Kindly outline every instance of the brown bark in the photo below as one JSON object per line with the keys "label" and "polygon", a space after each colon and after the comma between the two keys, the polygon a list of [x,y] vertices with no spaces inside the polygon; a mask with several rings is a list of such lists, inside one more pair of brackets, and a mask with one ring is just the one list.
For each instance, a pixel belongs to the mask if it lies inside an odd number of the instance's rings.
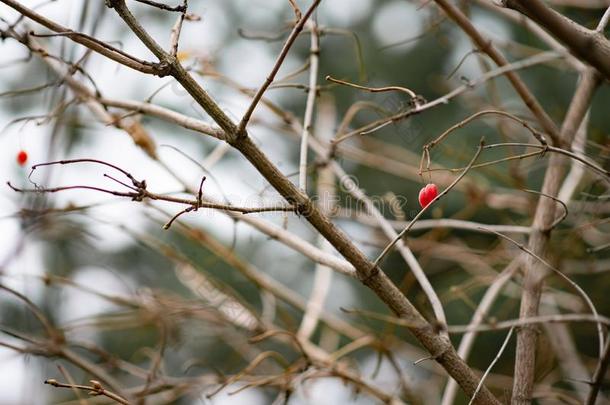
{"label": "brown bark", "polygon": [[504,0],[504,5],[509,8],[514,9],[520,12],[537,23],[567,47],[571,53],[581,60],[589,64],[600,72],[606,79],[610,79],[610,43],[602,33],[588,29],[580,25],[545,5],[541,0]]}

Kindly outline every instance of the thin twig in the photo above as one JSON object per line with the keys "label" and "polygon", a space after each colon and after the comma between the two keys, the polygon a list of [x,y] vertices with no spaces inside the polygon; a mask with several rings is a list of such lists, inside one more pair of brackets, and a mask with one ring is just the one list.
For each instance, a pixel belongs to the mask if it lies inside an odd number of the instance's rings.
{"label": "thin twig", "polygon": [[59,382],[54,379],[47,379],[44,383],[55,387],[64,388],[77,389],[87,391],[90,395],[97,396],[105,396],[110,399],[120,404],[129,405],[129,402],[125,399],[109,390],[104,389],[100,382],[94,380],[90,380],[90,386],[85,385],[69,384]]}
{"label": "thin twig", "polygon": [[427,167],[429,170],[430,160],[430,150],[445,139],[449,134],[458,129],[463,127],[474,120],[482,116],[491,114],[503,116],[519,123],[529,130],[536,139],[545,147],[547,144],[542,134],[541,134],[525,121],[510,113],[499,110],[483,110],[471,115],[465,119],[452,126],[436,138],[423,146],[423,152],[420,164],[420,173],[422,173],[424,158],[427,160]]}
{"label": "thin twig", "polygon": [[320,44],[315,17],[312,17],[309,23],[311,34],[309,84],[306,105],[303,123],[303,129],[301,137],[299,168],[299,186],[305,193],[307,188],[307,171],[308,139],[311,133],[313,115],[314,111],[317,94],[317,87],[319,63]]}
{"label": "thin twig", "polygon": [[599,174],[604,177],[610,177],[610,171],[604,169],[584,156],[578,154],[558,147],[550,146],[551,145],[546,146],[534,144],[521,143],[515,142],[511,142],[507,143],[485,145],[485,149],[489,149],[497,147],[503,147],[520,146],[541,149],[543,153],[545,151],[561,154],[569,157],[583,164]]}
{"label": "thin twig", "polygon": [[[475,311],[467,328],[476,328],[481,325],[487,316],[489,311],[499,295],[503,288],[510,280],[519,269],[520,263],[520,259],[516,258],[499,274],[486,291]],[[458,354],[467,361],[472,350],[476,338],[479,332],[475,330],[471,330],[466,332],[460,341],[458,348]],[[449,405],[453,404],[458,388],[457,383],[452,378],[448,382],[442,397],[441,405]]]}
{"label": "thin twig", "polygon": [[171,31],[170,44],[170,56],[176,57],[178,52],[179,40],[182,28],[183,22],[184,22],[188,6],[188,0],[183,0],[182,9],[181,13]]}
{"label": "thin twig", "polygon": [[138,193],[132,192],[123,192],[112,190],[105,189],[98,187],[82,185],[68,186],[49,188],[40,187],[29,189],[16,187],[9,182],[6,184],[14,191],[24,193],[52,193],[70,190],[91,190],[122,197],[127,197],[134,198],[138,196]]}
{"label": "thin twig", "polygon": [[82,392],[75,387],[76,383],[75,381],[67,369],[60,364],[57,365],[57,366],[60,372],[72,387],[72,389],[80,404],[81,405],[87,405],[86,400],[82,398],[81,393]]}
{"label": "thin twig", "polygon": [[[531,232],[531,228],[526,226],[512,225],[503,225],[483,224],[478,222],[447,218],[431,219],[419,220],[412,226],[411,230],[446,229],[455,229],[481,232],[480,228],[484,227],[505,233],[528,234]],[[362,224],[370,226],[379,226],[372,216],[357,212],[350,211],[345,209],[339,209],[336,216],[340,218],[345,218],[354,219]],[[405,221],[389,220],[390,224],[397,230],[401,230],[408,226],[409,222]]]}
{"label": "thin twig", "polygon": [[346,134],[335,142],[339,142],[356,135],[369,134],[393,122],[397,122],[443,104],[447,104],[450,100],[467,91],[475,88],[480,84],[509,72],[527,68],[535,65],[548,62],[560,58],[564,57],[556,52],[543,52],[528,58],[500,67],[484,74],[478,78],[458,87],[446,94],[433,100],[414,108],[397,113],[389,117],[380,119],[365,125]]}
{"label": "thin twig", "polygon": [[560,216],[549,226],[548,231],[552,230],[568,216],[568,210],[567,206],[564,202],[557,198],[547,194],[534,190],[524,189],[523,191],[543,196],[549,198],[553,200],[562,206],[563,210],[563,212],[561,216]]}
{"label": "thin twig", "polygon": [[[508,60],[493,46],[492,42],[481,34],[466,15],[454,4],[446,0],[435,0],[435,3],[467,34],[481,51],[485,53],[500,67],[509,66]],[[559,146],[559,131],[553,121],[548,115],[529,88],[521,79],[517,73],[512,70],[505,72],[505,75],[524,103],[538,120],[553,142],[555,144]]]}
{"label": "thin twig", "polygon": [[13,0],[0,0],[3,2],[25,16],[53,31],[67,35],[70,39],[120,64],[141,72],[151,74],[161,74],[160,70],[156,68],[154,64],[136,58],[104,42],[98,40],[85,34],[75,32],[52,21],[19,3]]}
{"label": "thin twig", "polygon": [[610,6],[609,6],[604,13],[598,24],[596,28],[596,32],[601,33],[604,31],[610,20]]}
{"label": "thin twig", "polygon": [[[488,231],[510,242],[529,255],[533,257],[538,261],[551,270],[575,289],[587,304],[592,313],[596,317],[600,317],[593,303],[585,291],[577,284],[559,270],[557,269],[541,257],[536,254],[522,244],[503,234],[489,229]],[[602,324],[598,322],[597,326],[599,347],[599,353],[600,359],[603,354],[604,338]],[[487,229],[483,228],[481,229],[485,230]]]}
{"label": "thin twig", "polygon": [[373,263],[377,266],[391,250],[396,243],[403,238],[413,225],[427,210],[431,206],[449,192],[468,172],[482,151],[484,146],[484,140],[481,139],[478,149],[468,165],[460,175],[446,188],[440,193],[427,205],[420,210],[420,211],[402,231],[386,246]]}
{"label": "thin twig", "polygon": [[359,85],[353,83],[338,79],[334,78],[328,74],[325,79],[332,82],[343,85],[374,93],[380,92],[397,91],[403,92],[409,95],[413,103],[417,103],[418,98],[419,98],[417,94],[411,90],[405,87],[395,86],[378,87],[378,88]]}
{"label": "thin twig", "polygon": [[497,362],[501,356],[505,349],[511,337],[515,327],[511,327],[502,345],[497,354],[483,375],[474,393],[469,402],[469,405],[473,404],[478,393],[484,381],[490,372],[493,367]]}
{"label": "thin twig", "polygon": [[40,323],[43,327],[48,337],[52,339],[59,337],[58,334],[59,332],[56,330],[40,308],[24,295],[17,291],[3,284],[0,284],[0,290],[3,290],[13,295],[25,303],[28,308]]}
{"label": "thin twig", "polygon": [[33,165],[30,173],[28,177],[31,178],[32,174],[37,168],[42,167],[56,165],[65,165],[77,163],[92,163],[107,166],[111,168],[120,172],[132,181],[133,185],[137,188],[141,188],[145,183],[144,181],[137,181],[133,175],[125,170],[115,165],[102,160],[89,158],[80,158],[76,159],[67,159],[55,161],[46,162]]}
{"label": "thin twig", "polygon": [[[333,277],[332,271],[329,267],[317,264],[315,270],[314,278],[308,302],[299,327],[297,332],[297,336],[302,339],[309,340],[315,331],[319,321],[320,315],[324,309],[324,304],[328,294],[331,290],[332,279]],[[331,216],[335,209],[336,199],[336,180],[333,170],[327,165],[323,165],[318,171],[317,182],[317,190],[318,204],[321,211],[326,215]],[[336,118],[335,110],[328,100],[322,99],[318,106],[317,131],[319,139],[331,138],[334,127]],[[318,244],[321,250],[328,253],[332,253],[333,247],[320,234],[318,237]],[[305,148],[310,148],[306,144]]]}
{"label": "thin twig", "polygon": [[286,41],[270,73],[263,84],[259,89],[255,95],[239,124],[237,129],[237,133],[240,137],[244,132],[246,127],[255,109],[266,90],[273,81],[276,75],[283,63],[285,58],[293,44],[304,27],[307,21],[319,4],[321,0],[314,0],[312,4],[301,18],[297,22]]}
{"label": "thin twig", "polygon": [[288,0],[291,7],[292,7],[295,14],[296,20],[299,21],[302,17],[302,13],[295,1],[296,0]]}
{"label": "thin twig", "polygon": [[162,3],[151,0],[134,0],[136,1],[165,11],[178,12],[185,13],[187,9],[185,2],[184,4],[173,7],[167,5]]}
{"label": "thin twig", "polygon": [[603,380],[606,375],[606,370],[608,369],[608,365],[610,361],[610,338],[607,338],[603,353],[597,366],[591,382],[591,388],[588,396],[585,403],[587,405],[595,405],[596,399],[601,387]]}
{"label": "thin twig", "polygon": [[[563,323],[576,322],[601,324],[606,326],[610,326],[610,318],[600,315],[576,313],[567,313],[569,314],[547,315],[538,316],[527,318],[519,318],[510,320],[482,323],[475,325],[450,325],[442,327],[450,334],[464,334],[474,332],[480,332],[495,331],[507,329],[514,327],[522,327],[528,325],[542,324],[551,322],[554,323]],[[413,323],[409,321],[389,315],[381,314],[371,311],[359,309],[358,310],[341,308],[343,312],[350,314],[354,314],[378,320],[399,326],[406,327],[413,327]]]}

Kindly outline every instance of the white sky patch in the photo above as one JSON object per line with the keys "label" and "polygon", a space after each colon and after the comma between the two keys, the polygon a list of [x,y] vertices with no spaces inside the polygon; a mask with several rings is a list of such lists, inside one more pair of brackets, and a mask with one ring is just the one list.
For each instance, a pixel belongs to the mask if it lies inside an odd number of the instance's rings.
{"label": "white sky patch", "polygon": [[373,0],[333,0],[331,1],[323,1],[319,8],[321,21],[332,25],[341,26],[349,26],[354,25],[369,17],[372,12]]}
{"label": "white sky patch", "polygon": [[249,40],[247,41],[236,41],[224,48],[222,57],[220,61],[219,68],[225,75],[232,78],[236,78],[241,85],[251,87],[258,88],[265,80],[268,74],[271,70],[275,61],[275,55],[270,50],[267,44],[256,41]]}
{"label": "white sky patch", "polygon": [[[32,403],[32,390],[28,389],[28,385],[39,376],[38,369],[31,363],[26,362],[24,356],[6,348],[0,346],[0,404],[21,405]],[[41,281],[33,276],[42,275],[44,271],[42,260],[42,247],[40,243],[34,242],[27,242],[23,247],[23,251],[12,260],[6,268],[0,280],[2,284],[23,294],[35,303],[39,300],[40,294],[45,287]],[[13,253],[16,244],[21,236],[21,229],[17,228],[14,233],[4,232],[6,228],[5,221],[0,221],[0,245],[1,253],[0,260],[5,261],[7,253]],[[0,306],[6,305],[7,301],[21,309],[18,316],[30,319],[34,317],[24,304],[13,295],[3,290],[0,294]],[[3,334],[0,338],[3,342],[11,343],[19,346],[21,342]],[[35,390],[37,400],[41,400],[43,393],[39,390]],[[17,226],[17,220],[11,222]]]}
{"label": "white sky patch", "polygon": [[183,51],[187,52],[193,56],[202,57],[205,59],[214,58],[215,54],[222,49],[223,45],[226,41],[226,37],[234,27],[231,24],[223,7],[209,6],[209,2],[189,2],[189,11],[201,17],[200,21],[184,21],[179,44],[179,51]]}
{"label": "white sky patch", "polygon": [[232,2],[235,9],[248,10],[247,17],[247,24],[252,26],[269,28],[278,25],[278,16],[282,13],[290,18],[294,16],[292,9],[287,0],[236,0]]}
{"label": "white sky patch", "polygon": [[[488,14],[474,11],[470,20],[476,28],[483,34],[491,39],[498,38],[511,39],[511,32],[510,28],[505,21],[493,17]],[[460,30],[454,26],[452,36],[455,42],[451,45],[451,57],[449,60],[449,66],[446,71],[452,71],[468,53],[474,49],[474,46],[470,39]],[[455,76],[457,77],[464,76],[472,80],[483,74],[482,73],[477,57],[489,58],[485,56],[474,54],[469,54],[461,64]]]}
{"label": "white sky patch", "polygon": [[[99,315],[110,312],[119,307],[107,300],[96,295],[74,287],[62,287],[62,305],[59,311],[59,323],[64,325],[80,321],[87,321]],[[127,283],[129,278],[118,279],[116,275],[107,268],[91,266],[86,266],[79,269],[72,279],[74,282],[98,292],[116,296],[125,297],[133,295],[133,290]]]}
{"label": "white sky patch", "polygon": [[[26,236],[26,240],[21,251],[10,263],[6,268],[0,281],[5,285],[23,294],[37,304],[39,295],[45,287],[38,276],[42,276],[45,272],[45,267],[43,261],[44,246],[43,242],[32,240],[31,236]],[[13,248],[21,235],[17,235],[10,247]],[[15,297],[8,295],[9,299],[14,300]],[[10,253],[15,252],[12,249]],[[6,293],[0,293],[5,295]]]}
{"label": "white sky patch", "polygon": [[[421,34],[423,28],[426,9],[418,10],[415,4],[401,0],[384,4],[375,14],[372,26],[372,31],[376,39],[382,46],[391,44],[414,37]],[[399,52],[403,52],[407,48],[415,45],[417,42],[415,41],[410,44],[403,45],[405,46],[389,48],[390,51]]]}
{"label": "white sky patch", "polygon": [[25,404],[24,399],[24,393],[23,389],[29,381],[26,374],[30,372],[27,368],[22,355],[17,353],[12,350],[0,346],[0,404],[7,404],[18,405]]}

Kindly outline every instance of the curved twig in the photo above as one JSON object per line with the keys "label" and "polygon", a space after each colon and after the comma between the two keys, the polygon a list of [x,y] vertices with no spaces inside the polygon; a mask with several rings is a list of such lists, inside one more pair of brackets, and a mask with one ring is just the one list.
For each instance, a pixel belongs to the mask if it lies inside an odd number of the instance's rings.
{"label": "curved twig", "polygon": [[[545,266],[551,270],[575,289],[587,304],[592,313],[596,317],[600,317],[593,303],[584,290],[567,276],[553,266],[541,257],[537,255],[522,244],[507,236],[499,232],[482,228],[510,242],[526,253],[533,257]],[[604,341],[603,330],[601,322],[597,323],[599,346],[599,356],[602,357],[603,353]]]}
{"label": "curved twig", "polygon": [[403,230],[386,246],[373,263],[377,266],[381,261],[391,250],[396,243],[405,236],[407,232],[411,229],[414,223],[426,212],[428,208],[445,195],[465,176],[481,153],[484,145],[483,137],[475,154],[465,169],[451,184],[435,197],[429,204],[422,208],[419,212]]}

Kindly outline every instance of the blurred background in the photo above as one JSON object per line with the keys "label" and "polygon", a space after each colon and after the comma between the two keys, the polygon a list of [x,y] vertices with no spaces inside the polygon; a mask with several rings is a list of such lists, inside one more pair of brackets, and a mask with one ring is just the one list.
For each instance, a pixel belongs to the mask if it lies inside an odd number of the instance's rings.
{"label": "blurred background", "polygon": [[[128,387],[147,383],[116,365],[126,361],[138,369],[178,379],[239,373],[252,359],[248,325],[227,325],[211,296],[230,296],[243,311],[265,317],[286,330],[297,330],[303,312],[261,290],[229,261],[223,247],[306,300],[312,289],[315,263],[281,243],[222,212],[206,209],[184,215],[167,231],[162,226],[184,207],[164,202],[138,202],[93,191],[75,190],[43,194],[22,194],[3,186],[0,195],[0,283],[30,299],[73,345],[70,350],[105,370]],[[149,191],[184,195],[184,183],[195,190],[205,174],[204,195],[240,206],[278,205],[283,200],[239,153],[221,148],[219,141],[144,115],[136,121],[156,145],[156,161],[120,129],[100,123],[45,63],[12,38],[3,38],[0,47],[0,178],[20,187],[87,185],[119,190],[121,186],[102,176],[108,168],[87,164],[42,167],[30,173],[30,165],[62,159],[91,158],[111,162],[147,182]],[[327,75],[367,86],[405,86],[430,101],[494,68],[490,59],[473,52],[474,44],[431,3],[396,0],[324,0],[315,14],[321,33],[317,130],[323,115],[335,132],[352,105],[366,101],[371,107],[360,110],[348,125],[350,130],[410,107],[408,97],[399,92],[370,93],[324,81]],[[294,14],[287,0],[191,0],[188,10],[201,19],[184,23],[178,56],[231,118],[238,121],[250,103],[247,91],[257,89],[265,80],[293,23]],[[446,170],[417,176],[422,146],[459,121],[482,108],[499,108],[529,119],[527,110],[504,78],[477,87],[443,105],[344,143],[336,158],[351,177],[372,197],[389,220],[408,220],[418,212],[417,193],[426,182],[448,185]],[[465,230],[439,228],[414,231],[409,242],[445,307],[449,324],[467,324],[488,283],[519,253],[493,235]],[[382,390],[393,391],[399,384],[396,365],[415,390],[414,403],[438,403],[446,380],[434,367],[412,365],[423,353],[405,329],[342,310],[355,308],[389,314],[381,302],[355,280],[335,272],[325,306],[328,312],[382,338],[395,336],[410,344],[395,352],[395,366],[374,347],[364,347],[348,355],[353,367]],[[601,314],[610,315],[610,301],[604,279],[609,268],[607,187],[586,172],[573,195],[568,216],[553,235],[551,261],[587,291]],[[544,156],[506,162],[471,171],[466,184],[448,195],[423,218],[461,218],[482,223],[529,226],[537,197],[521,190],[539,189],[548,159]],[[146,100],[211,123],[210,119],[172,78],[160,78],[129,70],[62,37],[36,38],[50,53],[81,64],[93,81],[82,81],[108,99]],[[87,375],[64,360],[0,347],[0,404],[73,403],[74,392],[42,384],[45,379],[88,381]],[[145,60],[155,59],[103,1],[60,0],[47,2],[21,1],[61,25],[93,35]],[[483,135],[487,142],[532,142],[526,131],[510,122],[493,118],[478,120],[458,131],[432,153],[432,167],[457,168],[467,165]],[[532,34],[476,1],[462,2],[472,22],[513,61],[527,58],[547,48]],[[519,72],[557,124],[562,121],[579,75],[561,58]],[[269,107],[259,106],[249,133],[284,173],[297,182],[299,140]],[[280,84],[266,92],[266,99],[302,121],[306,101],[307,69],[295,75],[309,59],[309,36],[306,31],[297,39],[277,77]],[[236,382],[208,399],[218,382],[200,382],[187,388],[173,387],[150,399],[148,403],[207,404],[267,404],[278,397],[277,387],[249,388],[234,394],[244,383]],[[5,291],[0,291],[0,342],[19,347],[45,332],[24,301]],[[287,402],[293,404],[377,403],[375,399],[334,377],[305,379]],[[585,154],[608,169],[610,89],[602,85],[595,97],[586,128]],[[339,212],[334,219],[367,254],[374,258],[388,241],[374,225],[352,218],[362,207],[338,186]],[[382,267],[427,318],[434,317],[424,294],[400,256],[393,252]],[[176,15],[129,0],[134,15],[166,47]],[[562,377],[558,360],[542,334],[537,381],[571,395],[576,389]],[[589,369],[594,369],[597,343],[593,324],[578,324],[568,327],[576,349]],[[545,296],[562,312],[587,311],[578,297],[567,285],[551,276]],[[252,214],[317,244],[316,232],[301,218],[289,213]],[[499,349],[507,331],[480,334],[470,364],[484,370]],[[517,278],[502,293],[490,313],[496,319],[512,319],[518,315],[520,290]],[[498,392],[507,391],[513,368],[514,338],[494,369],[490,385]],[[564,7],[559,10],[584,25],[594,28],[604,9]],[[324,347],[338,347],[350,341],[320,325],[312,338]],[[276,350],[289,360],[298,355],[290,345],[263,341],[255,350]],[[2,30],[19,18],[12,8],[0,3]],[[485,151],[484,161],[524,152],[519,148]],[[49,31],[26,19],[15,29],[43,34]],[[28,163],[22,168],[15,160],[20,149],[28,152]],[[316,171],[310,177],[309,194],[315,195]],[[298,1],[304,11],[310,2]],[[467,400],[459,393],[457,403]]]}

